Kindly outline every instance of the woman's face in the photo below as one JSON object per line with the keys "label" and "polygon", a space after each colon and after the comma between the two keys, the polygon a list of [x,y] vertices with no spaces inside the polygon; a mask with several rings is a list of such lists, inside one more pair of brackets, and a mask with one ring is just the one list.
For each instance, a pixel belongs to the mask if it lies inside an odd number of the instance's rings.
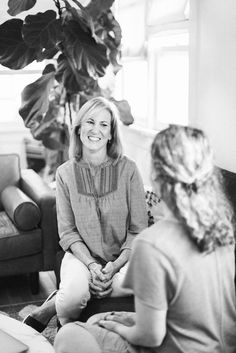
{"label": "woman's face", "polygon": [[85,116],[82,121],[81,126],[79,130],[80,137],[83,147],[83,151],[87,150],[90,151],[100,151],[106,149],[108,140],[111,139],[111,115],[107,110],[103,110],[99,112],[92,114],[87,117]]}

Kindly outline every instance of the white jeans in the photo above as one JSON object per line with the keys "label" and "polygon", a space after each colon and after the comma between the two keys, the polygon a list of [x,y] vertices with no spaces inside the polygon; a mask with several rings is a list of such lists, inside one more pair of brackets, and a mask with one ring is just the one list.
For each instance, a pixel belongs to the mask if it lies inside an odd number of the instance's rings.
{"label": "white jeans", "polygon": [[[68,322],[78,319],[80,312],[81,314],[82,309],[86,307],[87,303],[91,296],[89,290],[90,272],[87,267],[72,254],[67,252],[66,252],[62,261],[60,274],[61,280],[59,288],[56,297],[56,306],[57,316],[62,326]],[[126,273],[128,264],[125,264],[113,277],[112,290],[111,297],[132,295],[132,290],[124,289],[121,286]]]}

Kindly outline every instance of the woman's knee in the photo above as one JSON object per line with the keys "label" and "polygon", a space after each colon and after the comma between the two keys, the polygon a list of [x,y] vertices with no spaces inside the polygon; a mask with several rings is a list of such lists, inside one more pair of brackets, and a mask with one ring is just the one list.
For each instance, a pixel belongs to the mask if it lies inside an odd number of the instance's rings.
{"label": "woman's knee", "polygon": [[77,319],[79,314],[83,308],[85,308],[90,297],[89,284],[90,274],[86,266],[76,259],[70,257],[69,260],[73,260],[68,264],[68,258],[63,270],[62,274],[60,286],[56,299],[56,310],[59,317],[66,317],[74,319]]}
{"label": "woman's knee", "polygon": [[71,288],[62,288],[58,291],[56,299],[56,309],[58,317],[66,317],[69,319],[77,319],[81,311],[87,306],[87,302],[89,301],[91,296],[89,291],[89,287],[88,280],[85,284],[81,281],[78,281],[77,286],[71,286]]}
{"label": "woman's knee", "polygon": [[69,323],[62,327],[59,331],[55,339],[54,346],[56,353],[78,353],[78,346],[80,353],[100,353],[101,351],[99,345],[95,339],[87,330],[82,327],[78,325],[73,323]]}

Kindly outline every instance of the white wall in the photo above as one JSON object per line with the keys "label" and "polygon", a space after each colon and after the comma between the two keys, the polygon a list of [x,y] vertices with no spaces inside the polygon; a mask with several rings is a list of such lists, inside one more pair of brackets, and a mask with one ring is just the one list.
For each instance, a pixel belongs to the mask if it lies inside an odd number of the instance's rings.
{"label": "white wall", "polygon": [[190,122],[193,126],[197,126],[204,129],[208,135],[213,145],[215,152],[216,163],[220,166],[229,170],[236,172],[236,0],[190,0],[190,105]]}
{"label": "white wall", "polygon": [[148,186],[151,185],[150,178],[150,150],[151,144],[156,133],[155,131],[150,130],[146,130],[138,128],[133,125],[127,126],[122,125],[121,127],[122,143],[124,147],[124,153],[135,161],[142,177],[144,184]]}

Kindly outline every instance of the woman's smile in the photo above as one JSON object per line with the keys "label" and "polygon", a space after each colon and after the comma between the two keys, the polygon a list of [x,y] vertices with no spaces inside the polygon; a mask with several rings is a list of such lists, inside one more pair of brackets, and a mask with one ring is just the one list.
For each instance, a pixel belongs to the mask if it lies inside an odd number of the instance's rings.
{"label": "woman's smile", "polygon": [[101,140],[101,138],[99,137],[92,136],[88,136],[88,139],[91,141],[96,142]]}

